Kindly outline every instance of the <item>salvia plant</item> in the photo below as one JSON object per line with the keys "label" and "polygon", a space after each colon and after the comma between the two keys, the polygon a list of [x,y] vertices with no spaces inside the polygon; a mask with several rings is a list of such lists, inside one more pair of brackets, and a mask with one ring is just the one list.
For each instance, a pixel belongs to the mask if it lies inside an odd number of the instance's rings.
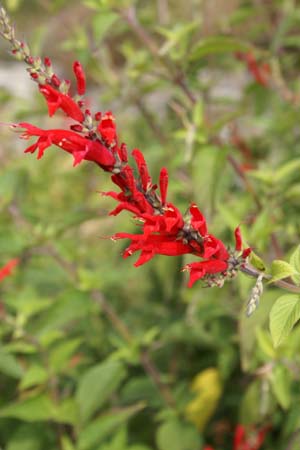
{"label": "salvia plant", "polygon": [[[272,356],[272,363],[266,363],[263,356],[258,357],[264,364],[254,370],[261,384],[252,384],[246,399],[261,398],[261,421],[258,416],[226,433],[230,435],[226,445],[211,436],[218,433],[210,432],[211,446],[205,445],[205,439],[201,437],[216,409],[224,388],[224,383],[218,369],[204,366],[189,386],[189,399],[183,399],[186,387],[177,385],[176,392],[172,392],[172,381],[165,379],[151,357],[149,346],[160,345],[155,327],[138,342],[134,333],[119,316],[112,304],[100,290],[88,289],[90,298],[98,304],[128,348],[116,343],[119,350],[103,362],[90,368],[83,376],[77,389],[75,401],[68,393],[73,389],[71,381],[65,385],[66,395],[60,403],[60,379],[55,371],[66,354],[74,366],[80,365],[81,353],[76,354],[80,341],[75,337],[55,356],[50,357],[50,366],[35,363],[19,387],[25,389],[24,397],[0,408],[0,417],[33,422],[48,420],[54,423],[56,444],[51,441],[51,426],[40,442],[29,434],[29,449],[50,448],[71,449],[144,450],[149,449],[155,433],[158,450],[186,450],[230,448],[234,450],[258,450],[267,444],[280,413],[273,419],[268,393],[272,388],[275,400],[283,411],[288,411],[292,402],[291,373],[299,373],[286,355],[276,354],[276,349],[287,342],[286,338],[296,332],[300,313],[300,247],[291,250],[289,262],[278,257],[266,263],[257,255],[261,253],[258,243],[242,237],[241,224],[237,222],[232,229],[233,237],[221,238],[211,233],[206,216],[194,202],[178,207],[169,198],[169,176],[164,155],[159,158],[163,162],[156,180],[151,176],[144,153],[138,148],[128,151],[128,146],[120,138],[115,115],[110,111],[91,111],[84,64],[76,60],[73,64],[73,81],[60,77],[49,58],[34,55],[25,41],[19,39],[5,9],[0,7],[0,35],[9,43],[11,55],[25,65],[29,76],[46,103],[49,117],[62,113],[54,128],[43,128],[37,117],[34,124],[24,120],[8,123],[3,116],[2,129],[8,126],[27,142],[24,151],[41,159],[48,148],[54,146],[72,155],[74,168],[85,161],[94,163],[109,178],[114,188],[100,192],[102,196],[111,197],[117,204],[108,215],[115,217],[125,210],[134,219],[135,232],[119,231],[108,237],[113,241],[125,240],[126,246],[122,253],[124,259],[138,253],[134,267],[147,263],[157,255],[172,257],[192,256],[192,260],[181,266],[180,270],[189,274],[188,286],[193,292],[224,287],[229,283],[239,283],[240,276],[245,277],[247,285],[243,292],[246,305],[242,320],[254,329],[264,300],[264,285],[277,293],[269,313],[270,335],[258,328],[256,337],[262,354]],[[133,415],[146,414],[143,398],[134,404],[116,408],[106,415],[97,415],[98,408],[113,396],[127,376],[124,361],[134,366],[138,361],[157,389],[165,406],[156,419],[162,422],[157,432],[145,432],[145,444],[130,443],[131,435],[125,425]],[[130,25],[154,59],[185,97],[196,118],[200,115],[196,96],[186,81],[184,72],[172,51],[189,52],[179,44],[193,35],[194,25],[172,30],[160,29],[161,34],[167,39],[160,50],[139,22],[133,6],[113,4],[106,19],[112,22],[117,15]],[[261,92],[274,91],[289,105],[297,105],[297,97],[278,78],[275,65],[258,58],[254,47],[225,36],[196,44],[191,55],[192,62],[200,55],[227,52],[244,66]],[[230,155],[226,157],[252,196],[257,207],[261,209],[261,202],[247,177],[252,170],[258,181],[271,184],[272,178],[282,179],[296,167],[288,162],[275,174],[262,173],[251,168],[251,155],[243,139],[233,131],[232,142],[250,162],[250,167],[240,164]],[[26,264],[32,252],[27,247],[22,254],[13,255],[0,271],[0,281],[10,275],[15,267],[18,274]],[[291,450],[299,433],[300,416],[293,409],[282,438]],[[65,260],[51,247],[46,247],[46,253],[68,272],[74,284],[82,281],[75,265]],[[27,336],[28,352],[34,344],[41,354],[57,337],[49,337],[43,342],[26,335],[23,323],[19,323],[14,332],[17,338]],[[4,373],[13,373],[16,379],[23,379],[23,369],[6,349],[3,356],[9,367]],[[29,225],[13,201],[9,208],[10,213],[22,227]],[[18,450],[27,431],[20,427],[18,437],[8,445],[7,450]],[[154,130],[164,142],[159,129],[138,98],[137,102]],[[48,379],[52,400],[45,395],[42,387]],[[179,104],[173,103],[174,111],[187,120]],[[99,8],[101,18],[101,2],[89,2],[94,9]],[[188,308],[189,321],[193,322],[193,308]],[[278,242],[272,233],[273,244],[278,249]],[[212,127],[204,118],[201,126]],[[115,250],[114,245],[109,256],[105,254],[101,258],[109,258]],[[34,314],[44,309],[35,305]],[[21,322],[28,320],[24,309]],[[79,423],[75,413],[79,403]],[[225,358],[232,358],[232,354],[223,353]],[[151,430],[156,427],[151,418]],[[191,137],[187,134],[187,147]],[[202,339],[207,333],[203,328]],[[101,246],[102,241],[92,244]]]}

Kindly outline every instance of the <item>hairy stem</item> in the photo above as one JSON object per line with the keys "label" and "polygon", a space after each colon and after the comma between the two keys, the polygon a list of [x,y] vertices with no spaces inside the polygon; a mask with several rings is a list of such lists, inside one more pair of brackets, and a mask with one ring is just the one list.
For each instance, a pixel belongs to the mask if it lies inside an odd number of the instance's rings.
{"label": "hairy stem", "polygon": [[[252,277],[257,278],[259,275],[263,275],[264,280],[270,281],[272,277],[271,276],[271,275],[266,274],[256,269],[252,266],[248,264],[243,265],[245,266],[241,266],[240,271]],[[288,291],[292,293],[300,294],[300,286],[297,286],[293,284],[283,280],[278,280],[273,282],[274,285],[280,288]]]}

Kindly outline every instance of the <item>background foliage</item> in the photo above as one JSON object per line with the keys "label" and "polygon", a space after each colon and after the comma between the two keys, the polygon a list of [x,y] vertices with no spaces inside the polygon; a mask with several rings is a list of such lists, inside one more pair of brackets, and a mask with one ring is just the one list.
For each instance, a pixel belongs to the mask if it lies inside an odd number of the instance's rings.
{"label": "background foliage", "polygon": [[[254,280],[242,275],[221,289],[186,288],[186,279],[178,270],[188,259],[159,257],[137,270],[120,257],[122,244],[105,239],[114,232],[135,230],[129,215],[107,217],[114,203],[98,194],[111,188],[108,177],[88,162],[72,170],[70,156],[53,148],[40,162],[21,152],[25,144],[3,126],[0,147],[1,263],[18,256],[22,261],[14,276],[1,283],[0,324],[0,445],[7,450],[200,450],[208,443],[220,450],[232,449],[233,430],[238,422],[250,427],[269,426],[263,449],[296,450],[300,431],[299,388],[300,350],[300,328],[296,326],[286,341],[274,348],[269,330],[268,315],[275,300],[284,293],[269,285],[255,314],[246,319],[245,308]],[[24,33],[35,54],[50,56],[62,76],[71,77],[71,62],[80,58],[88,75],[90,103],[101,109],[114,111],[120,136],[130,148],[141,147],[155,177],[163,164],[170,170],[170,198],[183,211],[195,200],[207,217],[212,232],[232,244],[233,229],[241,222],[245,239],[267,264],[274,259],[288,259],[299,242],[299,165],[299,83],[300,9],[296,1],[196,0],[175,1],[91,0],[74,2],[70,0],[7,0],[4,4],[13,16],[20,34]],[[38,95],[20,63],[11,60],[5,43],[1,41],[0,98],[1,121],[26,121],[45,127],[63,123],[63,118],[48,119],[44,102]],[[268,63],[270,72],[267,85],[260,84],[246,64],[236,57],[236,51],[253,52],[258,65]]]}

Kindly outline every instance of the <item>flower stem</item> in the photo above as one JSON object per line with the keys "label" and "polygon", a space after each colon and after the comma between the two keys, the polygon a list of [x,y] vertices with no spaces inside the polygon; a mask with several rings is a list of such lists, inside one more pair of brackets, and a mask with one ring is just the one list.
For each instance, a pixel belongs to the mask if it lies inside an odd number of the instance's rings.
{"label": "flower stem", "polygon": [[[256,278],[260,275],[264,275],[263,276],[264,279],[270,281],[272,277],[271,275],[267,274],[264,273],[256,269],[252,266],[248,264],[246,264],[240,268],[240,271],[252,277]],[[296,285],[286,281],[282,280],[278,280],[273,282],[274,285],[280,288],[288,291],[293,293],[300,294],[300,286],[296,286]]]}

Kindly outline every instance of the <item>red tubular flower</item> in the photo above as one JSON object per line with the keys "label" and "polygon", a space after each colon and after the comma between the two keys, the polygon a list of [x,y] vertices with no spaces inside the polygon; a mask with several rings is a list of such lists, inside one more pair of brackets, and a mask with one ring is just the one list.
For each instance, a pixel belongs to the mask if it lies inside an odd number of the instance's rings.
{"label": "red tubular flower", "polygon": [[215,274],[220,272],[224,272],[228,267],[228,263],[225,261],[217,259],[211,259],[209,260],[191,263],[186,265],[183,269],[190,272],[190,277],[188,287],[192,287],[195,282],[203,277],[208,274]]}
{"label": "red tubular flower", "polygon": [[16,258],[11,260],[8,263],[1,268],[0,269],[0,281],[1,281],[8,276],[11,275],[12,270],[18,265],[20,259]]}
{"label": "red tubular flower", "polygon": [[23,139],[27,139],[32,136],[38,136],[39,138],[36,142],[25,150],[25,153],[34,153],[37,148],[38,150],[38,160],[42,157],[46,148],[50,147],[53,144],[72,154],[74,158],[74,166],[80,163],[83,159],[92,161],[100,165],[105,170],[110,170],[114,165],[115,159],[111,152],[98,141],[89,140],[73,131],[69,130],[51,129],[53,130],[45,130],[35,127],[28,123],[23,122],[15,125],[27,129],[21,136]]}
{"label": "red tubular flower", "polygon": [[207,227],[205,218],[201,212],[196,205],[196,204],[193,203],[190,207],[189,211],[192,217],[191,220],[191,224],[193,228],[199,232],[201,236],[205,236],[207,233]]}
{"label": "red tubular flower", "polygon": [[161,196],[161,200],[163,207],[166,203],[167,194],[168,184],[168,173],[166,168],[162,168],[160,172],[159,183]]}
{"label": "red tubular flower", "polygon": [[259,430],[252,429],[247,434],[244,426],[239,424],[235,429],[233,450],[259,450],[263,444],[268,427],[264,427]]}
{"label": "red tubular flower", "polygon": [[117,136],[116,132],[115,121],[113,114],[110,112],[106,112],[100,119],[98,126],[98,131],[100,132],[103,139],[107,145],[112,145],[116,143]]}
{"label": "red tubular flower", "polygon": [[234,235],[235,233],[235,250],[237,251],[241,251],[242,249],[242,239],[240,227],[237,227],[235,230]]}
{"label": "red tubular flower", "polygon": [[59,108],[63,110],[68,117],[70,117],[79,122],[83,122],[84,116],[80,108],[76,102],[68,95],[62,93],[58,91],[50,85],[46,84],[47,85],[40,85],[39,89],[43,96],[45,97],[48,107],[49,116],[52,117]]}
{"label": "red tubular flower", "polygon": [[138,259],[133,266],[137,267],[147,262],[157,254],[168,256],[176,256],[190,253],[191,249],[189,245],[181,243],[183,241],[176,241],[173,236],[154,234],[146,235],[142,234],[116,233],[111,239],[119,239],[128,238],[132,241],[130,245],[123,254],[123,258],[127,258],[137,251],[142,251]]}
{"label": "red tubular flower", "polygon": [[73,64],[73,70],[76,77],[77,83],[77,91],[80,96],[85,94],[86,84],[86,79],[84,71],[82,66],[80,62],[76,61]]}
{"label": "red tubular flower", "polygon": [[135,160],[139,173],[143,190],[145,191],[143,192],[147,192],[148,187],[151,185],[151,178],[149,174],[146,162],[144,157],[142,153],[139,149],[134,149],[131,153]]}

